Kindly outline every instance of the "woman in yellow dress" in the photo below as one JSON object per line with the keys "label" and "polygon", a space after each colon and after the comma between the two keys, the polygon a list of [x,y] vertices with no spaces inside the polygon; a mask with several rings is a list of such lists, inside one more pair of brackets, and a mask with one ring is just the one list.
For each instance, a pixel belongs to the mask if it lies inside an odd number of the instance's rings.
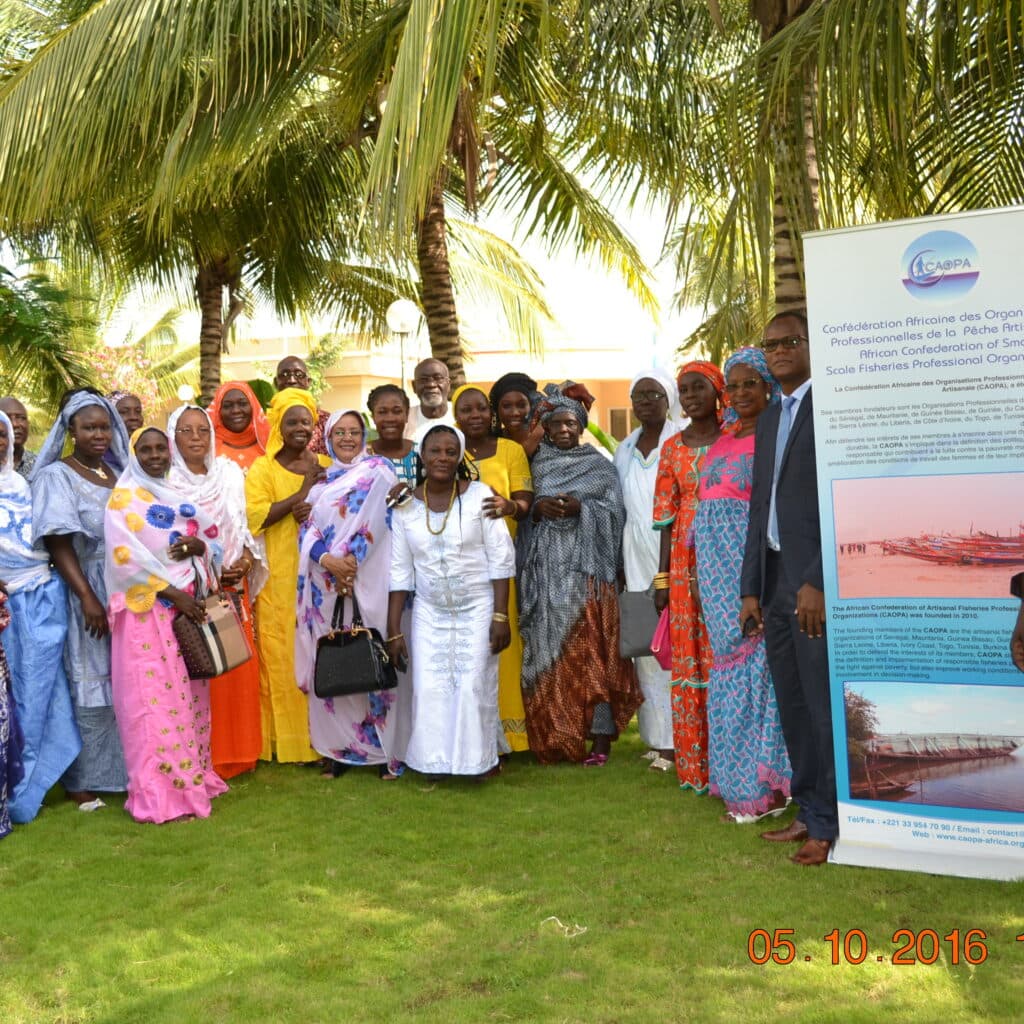
{"label": "woman in yellow dress", "polygon": [[289,387],[275,394],[268,410],[270,429],[265,454],[253,462],[245,482],[248,523],[252,536],[265,536],[269,579],[256,600],[257,641],[259,649],[263,744],[260,759],[307,763],[316,762],[319,756],[310,745],[307,696],[297,687],[294,658],[299,561],[298,526],[310,515],[309,490],[325,476],[324,469],[331,464],[328,456],[318,456],[307,450],[317,415],[317,405],[308,391]]}
{"label": "woman in yellow dress", "polygon": [[[483,502],[484,515],[504,519],[514,541],[518,522],[529,515],[533,499],[533,488],[530,468],[524,449],[519,443],[496,435],[492,423],[492,414],[487,395],[481,389],[471,385],[465,385],[456,390],[451,402],[457,425],[466,437],[466,462],[496,494]],[[510,583],[508,610],[512,641],[499,657],[499,714],[504,741],[499,736],[499,752],[529,750],[521,686],[522,644],[518,629],[518,614],[514,578]]]}

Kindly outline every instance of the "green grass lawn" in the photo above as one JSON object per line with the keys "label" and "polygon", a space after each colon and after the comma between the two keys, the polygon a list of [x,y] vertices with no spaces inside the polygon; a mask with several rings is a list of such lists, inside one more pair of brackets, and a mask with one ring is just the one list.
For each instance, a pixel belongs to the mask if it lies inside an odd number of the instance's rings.
{"label": "green grass lawn", "polygon": [[[21,1022],[331,1022],[675,1022],[968,1022],[1020,1020],[1024,993],[1024,885],[839,867],[799,868],[786,860],[793,849],[761,842],[757,826],[722,825],[720,802],[679,791],[672,776],[648,771],[636,732],[628,733],[605,769],[541,768],[519,755],[498,781],[431,783],[411,773],[396,783],[382,783],[371,768],[324,781],[312,769],[264,765],[216,801],[211,819],[156,826],[135,824],[117,805],[88,816],[59,801],[0,844],[0,1022]],[[986,930],[989,955],[979,966],[952,966],[947,949],[933,965],[892,966],[894,930],[930,928],[943,935],[954,928]],[[792,928],[797,956],[791,964],[757,966],[748,959],[748,934],[753,929]],[[824,934],[861,928],[871,948],[863,964],[832,966]]]}

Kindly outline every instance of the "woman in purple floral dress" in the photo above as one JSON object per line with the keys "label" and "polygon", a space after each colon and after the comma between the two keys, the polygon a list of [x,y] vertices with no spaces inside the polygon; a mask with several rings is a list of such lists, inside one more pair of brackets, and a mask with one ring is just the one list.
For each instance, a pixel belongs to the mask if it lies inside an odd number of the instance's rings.
{"label": "woman in purple floral dress", "polygon": [[308,497],[313,511],[301,529],[298,614],[295,651],[296,681],[309,696],[309,723],[312,746],[332,763],[328,773],[338,775],[351,765],[377,765],[382,778],[395,778],[401,771],[401,754],[395,729],[397,689],[323,700],[313,694],[317,640],[329,631],[337,600],[345,600],[343,622],[350,623],[353,591],[364,623],[385,635],[391,550],[391,512],[385,501],[397,478],[390,460],[366,454],[364,421],[355,410],[345,410],[330,417],[325,433],[333,463],[324,482],[314,486]]}

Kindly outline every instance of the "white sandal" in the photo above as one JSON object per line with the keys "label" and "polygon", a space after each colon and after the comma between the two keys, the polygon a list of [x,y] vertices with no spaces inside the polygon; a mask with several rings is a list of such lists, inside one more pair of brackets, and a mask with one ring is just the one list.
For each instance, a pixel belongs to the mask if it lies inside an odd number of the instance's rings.
{"label": "white sandal", "polygon": [[673,762],[658,755],[650,761],[649,770],[666,772],[674,767],[674,762]]}
{"label": "white sandal", "polygon": [[106,807],[105,802],[98,797],[94,799],[77,805],[79,811],[87,813]]}
{"label": "white sandal", "polygon": [[652,761],[660,756],[658,751],[654,749],[650,749],[644,753],[640,755],[640,758],[645,760]]}

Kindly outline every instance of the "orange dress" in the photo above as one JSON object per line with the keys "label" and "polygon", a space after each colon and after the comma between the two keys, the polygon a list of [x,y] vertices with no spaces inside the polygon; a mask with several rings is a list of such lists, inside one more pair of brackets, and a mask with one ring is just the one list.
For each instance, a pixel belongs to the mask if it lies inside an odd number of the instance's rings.
{"label": "orange dress", "polygon": [[248,582],[244,580],[242,624],[254,657],[234,669],[210,680],[211,746],[211,757],[214,769],[221,778],[225,780],[254,769],[262,749],[262,723],[259,682],[259,665],[254,630],[254,620]]}
{"label": "orange dress", "polygon": [[679,433],[661,447],[653,511],[654,528],[672,530],[669,606],[672,653],[672,710],[675,757],[680,786],[704,794],[708,788],[708,734],[706,708],[707,686],[712,657],[705,626],[692,595],[689,580],[696,575],[696,559],[692,539],[692,529],[698,501],[699,470],[702,458],[710,446],[690,448]]}

